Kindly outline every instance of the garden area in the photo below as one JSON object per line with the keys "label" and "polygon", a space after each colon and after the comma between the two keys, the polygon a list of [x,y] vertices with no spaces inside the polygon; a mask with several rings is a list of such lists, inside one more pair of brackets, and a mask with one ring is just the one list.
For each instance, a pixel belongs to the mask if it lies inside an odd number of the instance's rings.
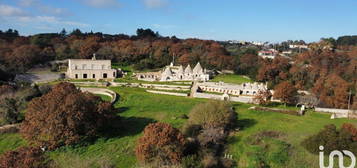
{"label": "garden area", "polygon": [[209,81],[213,82],[217,82],[221,81],[227,83],[237,84],[248,83],[253,82],[249,77],[240,75],[232,74],[220,74],[216,76],[211,80]]}
{"label": "garden area", "polygon": [[[159,122],[167,123],[176,128],[182,131],[184,125],[188,120],[186,116],[197,105],[209,101],[205,99],[197,99],[185,97],[178,97],[166,95],[159,95],[148,93],[143,89],[135,88],[114,87],[109,89],[111,89],[119,94],[120,98],[115,104],[116,111],[120,118],[117,122],[121,124],[117,129],[107,130],[98,138],[85,144],[81,144],[70,146],[64,146],[52,151],[46,153],[58,167],[100,167],[107,165],[113,165],[117,167],[137,167],[138,165],[135,153],[135,146],[145,127],[150,123]],[[231,132],[227,139],[226,153],[232,156],[238,167],[318,167],[318,155],[313,155],[301,146],[302,141],[311,135],[316,133],[320,130],[327,124],[335,124],[338,128],[344,123],[357,123],[353,120],[341,119],[331,120],[329,115],[312,112],[308,112],[303,116],[297,116],[273,112],[250,110],[249,108],[254,105],[239,103],[234,103],[233,106],[238,116],[237,124],[239,129]],[[0,137],[0,153],[22,146],[26,146],[27,142],[21,138],[20,134],[2,134]]]}

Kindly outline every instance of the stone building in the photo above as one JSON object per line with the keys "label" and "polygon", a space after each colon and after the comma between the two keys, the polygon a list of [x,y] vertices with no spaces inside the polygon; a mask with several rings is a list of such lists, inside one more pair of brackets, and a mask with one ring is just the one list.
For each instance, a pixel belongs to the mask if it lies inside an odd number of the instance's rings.
{"label": "stone building", "polygon": [[111,60],[96,60],[95,55],[96,54],[94,54],[92,59],[69,59],[68,62],[68,68],[66,73],[66,77],[68,78],[75,79],[97,79],[95,80],[104,79],[113,79],[117,77],[117,70],[111,68]]}
{"label": "stone building", "polygon": [[259,93],[260,89],[262,91],[268,90],[267,86],[265,84],[261,83],[252,83],[234,84],[230,84],[222,82],[206,82],[202,83],[198,83],[198,86],[199,90],[206,92],[211,92],[220,93],[238,96],[242,95],[249,96],[254,96]]}
{"label": "stone building", "polygon": [[185,69],[182,65],[178,66],[174,66],[172,62],[170,65],[165,67],[162,71],[156,72],[137,73],[136,76],[138,80],[153,81],[208,81],[210,77],[210,76],[207,72],[205,68],[204,70],[200,64],[201,63],[197,63],[193,70],[189,64]]}

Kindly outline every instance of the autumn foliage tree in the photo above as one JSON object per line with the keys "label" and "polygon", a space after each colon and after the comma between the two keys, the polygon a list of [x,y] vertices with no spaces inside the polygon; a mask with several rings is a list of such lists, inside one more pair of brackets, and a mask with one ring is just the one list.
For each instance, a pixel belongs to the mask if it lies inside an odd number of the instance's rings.
{"label": "autumn foliage tree", "polygon": [[43,152],[40,148],[34,147],[21,147],[15,150],[6,152],[2,155],[0,157],[0,167],[3,168],[44,168],[48,167],[48,163],[46,163],[46,158],[43,154]]}
{"label": "autumn foliage tree", "polygon": [[108,102],[103,102],[100,98],[89,93],[84,93],[77,89],[75,85],[68,83],[61,83],[53,87],[53,88],[50,92],[38,98],[33,99],[28,106],[24,122],[22,123],[21,132],[24,137],[31,142],[37,145],[40,145],[52,149],[62,145],[71,145],[93,137],[97,136],[101,128],[113,117],[112,112],[112,105]]}
{"label": "autumn foliage tree", "polygon": [[291,83],[287,81],[283,82],[282,82],[279,84],[274,88],[274,92],[273,97],[277,99],[280,99],[282,102],[290,104],[294,103],[296,100],[297,93],[297,89]]}
{"label": "autumn foliage tree", "polygon": [[145,127],[143,135],[138,141],[136,148],[136,156],[139,161],[143,163],[157,166],[163,166],[176,165],[180,163],[183,156],[185,141],[184,137],[178,129],[174,128],[168,124],[164,123],[153,123]]}

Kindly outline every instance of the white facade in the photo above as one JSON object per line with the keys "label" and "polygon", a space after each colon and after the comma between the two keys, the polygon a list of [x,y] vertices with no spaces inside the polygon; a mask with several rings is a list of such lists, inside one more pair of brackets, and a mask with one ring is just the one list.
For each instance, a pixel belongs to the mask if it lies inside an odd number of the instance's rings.
{"label": "white facade", "polygon": [[138,79],[138,80],[153,81],[208,81],[209,79],[209,74],[205,72],[207,71],[201,67],[200,63],[197,63],[197,64],[192,71],[192,69],[190,65],[189,65],[184,69],[182,65],[180,66],[174,66],[172,62],[170,65],[165,67],[162,71],[158,72],[139,73],[136,75]]}
{"label": "white facade", "polygon": [[104,79],[112,79],[116,78],[117,74],[116,70],[111,68],[111,60],[96,60],[95,55],[94,55],[92,59],[69,59],[68,62],[68,67],[67,72],[66,74],[67,78],[76,79],[97,79],[95,80]]}
{"label": "white facade", "polygon": [[257,95],[259,92],[260,91],[264,91],[268,90],[267,86],[265,84],[261,83],[252,83],[234,84],[230,84],[222,82],[206,82],[202,83],[198,83],[198,86],[200,90],[207,92],[226,93],[226,94],[238,96],[240,95],[253,96]]}

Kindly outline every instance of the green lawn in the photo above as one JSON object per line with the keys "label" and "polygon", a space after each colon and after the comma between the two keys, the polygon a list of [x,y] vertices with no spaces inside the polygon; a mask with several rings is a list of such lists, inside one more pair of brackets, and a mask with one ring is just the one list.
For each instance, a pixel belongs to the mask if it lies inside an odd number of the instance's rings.
{"label": "green lawn", "polygon": [[101,97],[102,100],[110,102],[111,101],[111,97],[106,95],[98,94],[94,94],[97,96]]}
{"label": "green lawn", "polygon": [[[169,123],[175,127],[180,128],[186,120],[178,118],[184,114],[188,114],[194,105],[207,101],[204,99],[196,99],[185,97],[180,97],[147,93],[144,89],[116,87],[112,89],[120,95],[119,99],[115,105],[121,118],[118,122],[121,126],[116,130],[111,130],[112,134],[100,138],[86,146],[66,147],[61,148],[47,154],[57,163],[63,167],[100,167],[99,165],[111,163],[121,167],[130,168],[136,166],[135,151],[134,153],[135,144],[143,129],[146,125],[152,122],[159,121]],[[272,167],[318,167],[318,156],[309,154],[300,144],[306,137],[319,131],[324,125],[332,123],[338,126],[345,122],[357,123],[355,120],[339,119],[331,120],[329,115],[317,113],[309,112],[304,116],[296,116],[272,112],[264,112],[247,109],[253,105],[236,103],[234,105],[238,114],[238,123],[241,127],[240,131],[229,137],[228,142],[227,153],[233,155],[233,159],[237,161],[239,167],[257,167],[257,164],[263,162]],[[0,153],[26,144],[18,134],[5,134],[0,136]],[[283,134],[278,138],[264,138],[260,144],[254,144],[251,137],[262,131],[274,131]]]}
{"label": "green lawn", "polygon": [[252,80],[247,77],[241,75],[229,74],[221,74],[219,75],[218,75],[211,80],[209,80],[213,82],[217,82],[221,81],[226,83],[230,83],[237,84],[253,82]]}

